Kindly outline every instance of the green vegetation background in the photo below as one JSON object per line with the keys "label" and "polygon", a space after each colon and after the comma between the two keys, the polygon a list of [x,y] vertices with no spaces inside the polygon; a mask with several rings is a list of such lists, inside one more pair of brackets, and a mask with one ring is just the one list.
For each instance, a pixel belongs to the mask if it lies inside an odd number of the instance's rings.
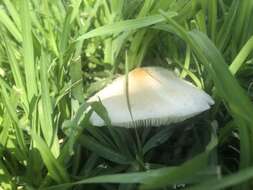
{"label": "green vegetation background", "polygon": [[[227,189],[252,189],[253,167],[253,111],[252,98],[253,66],[252,62],[253,38],[253,0],[73,0],[0,0],[0,189],[118,189],[122,190],[139,189]],[[120,73],[125,74],[125,68],[132,69],[144,65],[162,66],[177,72],[181,78],[185,78],[212,95],[216,103],[210,111],[180,124],[163,127],[156,129],[151,128],[137,129],[141,142],[137,143],[134,130],[111,127],[104,108],[98,103],[92,104],[92,110],[85,112],[89,105],[84,101]],[[100,128],[91,126],[88,121],[92,111],[97,111],[109,126]]]}

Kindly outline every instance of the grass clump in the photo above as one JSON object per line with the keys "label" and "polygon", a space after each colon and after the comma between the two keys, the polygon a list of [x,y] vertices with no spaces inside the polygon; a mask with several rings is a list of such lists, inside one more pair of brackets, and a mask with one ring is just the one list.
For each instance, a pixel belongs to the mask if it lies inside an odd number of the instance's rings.
{"label": "grass clump", "polygon": [[[251,189],[253,155],[252,128],[253,124],[252,87],[252,42],[253,26],[249,23],[253,18],[253,1],[197,0],[74,0],[61,1],[35,0],[0,0],[0,189],[155,189],[159,188],[172,189],[219,189],[232,188]],[[216,102],[211,111],[180,124],[181,126],[173,126],[156,129],[139,129],[141,148],[136,140],[134,131],[118,128],[108,127],[98,128],[90,125],[89,118],[92,110],[86,111],[89,105],[85,100],[112,80],[117,73],[124,73],[126,58],[130,70],[139,66],[158,65],[176,71],[181,77],[185,78],[212,95]],[[99,103],[92,107],[110,124],[105,112]]]}

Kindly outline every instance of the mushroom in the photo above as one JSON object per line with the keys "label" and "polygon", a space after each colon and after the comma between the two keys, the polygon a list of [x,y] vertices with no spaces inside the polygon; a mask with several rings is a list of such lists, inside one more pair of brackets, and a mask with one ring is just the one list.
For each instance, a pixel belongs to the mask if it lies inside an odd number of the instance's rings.
{"label": "mushroom", "polygon": [[[128,95],[127,97],[126,84],[126,78],[124,75],[117,78],[110,84],[90,98],[88,102],[98,101],[100,99],[107,111],[112,124],[112,126],[125,127],[130,128],[136,126],[151,126],[155,127],[180,122],[199,114],[204,111],[208,110],[214,102],[212,98],[203,91],[197,88],[191,83],[177,77],[174,72],[173,72],[161,67],[145,67],[132,70],[128,75]],[[91,123],[96,126],[102,126],[106,123],[101,119],[97,113],[93,112],[90,118]]]}

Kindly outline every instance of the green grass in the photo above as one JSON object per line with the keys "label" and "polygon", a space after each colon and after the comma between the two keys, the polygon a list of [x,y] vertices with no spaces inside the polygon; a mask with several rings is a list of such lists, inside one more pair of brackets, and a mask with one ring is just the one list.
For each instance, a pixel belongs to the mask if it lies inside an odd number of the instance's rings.
{"label": "green grass", "polygon": [[[253,25],[249,23],[253,18],[253,2],[249,0],[240,1],[236,0],[103,0],[61,0],[55,1],[43,0],[0,0],[0,189],[6,190],[11,189],[106,189],[124,190],[139,189],[252,189],[253,168],[253,92],[252,88],[253,68]],[[204,90],[214,98],[215,104],[209,111],[179,124],[155,128],[124,129],[111,126],[106,110],[99,102],[89,105],[86,101],[89,97],[108,83],[119,74],[124,74],[136,67],[149,65],[166,67],[178,73],[180,77],[185,78]],[[107,126],[103,127],[90,126],[89,117],[94,110],[105,120]],[[87,111],[90,105],[92,110]]]}

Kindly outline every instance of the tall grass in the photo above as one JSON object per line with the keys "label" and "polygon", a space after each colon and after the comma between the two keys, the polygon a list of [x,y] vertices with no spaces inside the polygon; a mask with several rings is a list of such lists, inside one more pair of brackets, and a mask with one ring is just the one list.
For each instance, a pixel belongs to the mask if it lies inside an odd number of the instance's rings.
{"label": "tall grass", "polygon": [[[176,189],[180,187],[194,189],[220,189],[230,187],[234,189],[251,189],[252,185],[250,181],[253,177],[253,137],[252,73],[253,26],[249,23],[253,18],[253,4],[251,0],[238,1],[212,0],[99,0],[69,0],[65,1],[31,0],[0,0],[0,189],[155,189],[159,188]],[[163,66],[178,73],[180,77],[185,78],[212,95],[216,103],[210,111],[180,124],[163,127],[157,129],[147,128],[138,130],[140,143],[136,140],[134,131],[113,127],[103,106],[99,102],[89,105],[85,100],[112,80],[117,73],[124,73],[126,59],[129,69],[149,65]],[[107,123],[107,127],[98,128],[88,123],[92,111],[96,111]]]}

